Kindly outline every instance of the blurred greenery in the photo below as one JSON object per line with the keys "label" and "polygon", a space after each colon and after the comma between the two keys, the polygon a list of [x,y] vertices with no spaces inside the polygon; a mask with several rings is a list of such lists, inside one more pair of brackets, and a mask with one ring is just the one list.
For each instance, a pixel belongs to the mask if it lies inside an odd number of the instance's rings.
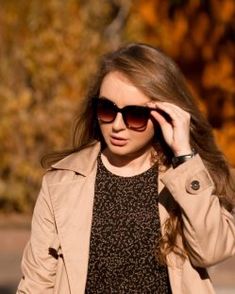
{"label": "blurred greenery", "polygon": [[214,128],[217,141],[231,164],[235,165],[235,83],[234,78],[235,4],[234,0],[213,0],[209,1],[189,0],[167,1],[153,0],[49,0],[45,1],[33,0],[28,1],[0,0],[0,99],[1,103],[0,112],[0,210],[5,211],[30,212],[32,208],[40,186],[43,171],[40,165],[40,157],[49,151],[67,148],[71,146],[71,137],[72,119],[82,100],[89,79],[94,72],[100,55],[117,47],[124,42],[136,41],[149,43],[160,47],[178,63],[185,75],[200,105]]}

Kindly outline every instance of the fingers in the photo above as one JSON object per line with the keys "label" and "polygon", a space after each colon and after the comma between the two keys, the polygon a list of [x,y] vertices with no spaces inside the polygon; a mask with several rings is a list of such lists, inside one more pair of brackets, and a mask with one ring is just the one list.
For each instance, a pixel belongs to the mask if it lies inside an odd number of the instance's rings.
{"label": "fingers", "polygon": [[[147,105],[150,106],[152,108],[159,109],[167,114],[172,120],[172,124],[174,125],[180,123],[189,123],[190,121],[190,114],[179,107],[171,103],[165,102],[151,102]],[[167,119],[163,120],[162,118],[160,118],[158,114],[159,114],[164,118],[164,115],[161,115],[161,112],[153,111],[151,113],[159,122],[166,123],[167,121]]]}
{"label": "fingers", "polygon": [[[166,142],[172,150],[176,157],[177,156],[182,154],[186,154],[191,150],[190,143],[190,114],[179,107],[171,103],[165,102],[151,102],[147,105],[152,108],[151,114],[154,119],[159,123],[162,130],[163,135]],[[158,111],[154,111],[155,108]]]}

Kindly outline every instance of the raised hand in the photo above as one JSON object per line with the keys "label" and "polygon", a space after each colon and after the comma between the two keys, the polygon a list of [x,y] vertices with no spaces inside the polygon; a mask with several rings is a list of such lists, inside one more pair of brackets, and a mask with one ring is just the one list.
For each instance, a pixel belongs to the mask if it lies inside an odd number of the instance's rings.
{"label": "raised hand", "polygon": [[[150,107],[158,109],[161,111],[151,111],[152,116],[159,124],[161,128],[164,138],[166,142],[172,150],[175,156],[179,156],[192,153],[192,150],[190,144],[190,114],[179,107],[171,103],[165,102],[150,102],[146,105]],[[170,120],[165,117],[160,113],[165,112],[170,118]]]}

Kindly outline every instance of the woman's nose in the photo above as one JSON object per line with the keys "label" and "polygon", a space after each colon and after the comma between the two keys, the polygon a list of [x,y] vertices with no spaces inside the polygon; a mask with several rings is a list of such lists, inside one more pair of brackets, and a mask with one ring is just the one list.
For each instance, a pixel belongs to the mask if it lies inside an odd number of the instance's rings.
{"label": "woman's nose", "polygon": [[118,112],[115,119],[112,124],[112,128],[114,131],[118,131],[122,130],[126,128],[125,122],[124,122],[122,114],[119,112]]}

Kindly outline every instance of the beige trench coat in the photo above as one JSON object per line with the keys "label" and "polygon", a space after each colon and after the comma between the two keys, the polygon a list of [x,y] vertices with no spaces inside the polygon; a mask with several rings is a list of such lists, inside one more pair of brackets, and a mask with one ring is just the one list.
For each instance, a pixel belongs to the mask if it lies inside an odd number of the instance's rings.
{"label": "beige trench coat", "polygon": [[[58,293],[63,294],[83,294],[85,287],[88,267],[90,234],[91,230],[94,189],[97,165],[97,156],[101,146],[97,143],[92,146],[70,155],[53,165],[53,170],[46,173],[43,179],[42,187],[35,206],[32,222],[31,238],[24,251],[22,263],[23,276],[18,287],[17,293],[40,294]],[[184,233],[187,240],[187,245],[190,254],[189,259],[183,260],[178,256],[172,253],[168,256],[168,269],[170,282],[173,294],[202,294],[215,293],[205,268],[215,264],[235,254],[235,228],[232,216],[225,209],[221,207],[217,196],[213,195],[213,183],[199,155],[195,157],[175,169],[171,168],[164,173],[159,175],[159,209],[161,224],[169,217],[168,211],[173,202],[172,197],[177,201],[182,209],[182,213],[184,225]],[[180,238],[177,243],[182,246]]]}

